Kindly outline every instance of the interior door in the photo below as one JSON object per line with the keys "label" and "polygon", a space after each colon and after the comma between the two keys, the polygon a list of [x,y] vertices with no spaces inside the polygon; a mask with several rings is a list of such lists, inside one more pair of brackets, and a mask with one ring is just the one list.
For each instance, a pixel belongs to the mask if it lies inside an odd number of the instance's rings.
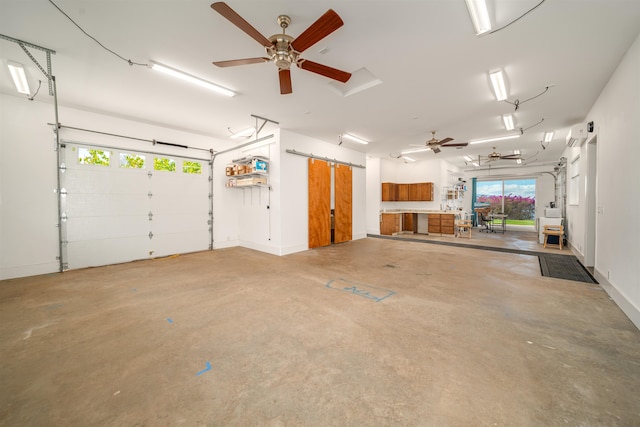
{"label": "interior door", "polygon": [[335,198],[334,221],[334,243],[340,243],[352,240],[352,169],[350,166],[335,164]]}
{"label": "interior door", "polygon": [[311,158],[308,161],[308,219],[309,249],[313,248],[330,245],[331,241],[331,168],[328,162]]}

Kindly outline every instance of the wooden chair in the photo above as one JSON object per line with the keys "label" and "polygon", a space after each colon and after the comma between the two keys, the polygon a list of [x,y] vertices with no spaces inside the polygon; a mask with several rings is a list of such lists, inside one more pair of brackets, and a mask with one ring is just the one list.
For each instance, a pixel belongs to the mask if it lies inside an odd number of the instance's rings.
{"label": "wooden chair", "polygon": [[473,227],[472,220],[468,219],[461,219],[456,221],[455,226],[456,224],[456,233],[455,237],[465,237],[470,239],[471,238],[471,234],[472,228]]}
{"label": "wooden chair", "polygon": [[544,248],[546,248],[548,244],[548,236],[558,236],[558,246],[561,251],[563,247],[564,225],[545,225],[543,230],[544,238]]}

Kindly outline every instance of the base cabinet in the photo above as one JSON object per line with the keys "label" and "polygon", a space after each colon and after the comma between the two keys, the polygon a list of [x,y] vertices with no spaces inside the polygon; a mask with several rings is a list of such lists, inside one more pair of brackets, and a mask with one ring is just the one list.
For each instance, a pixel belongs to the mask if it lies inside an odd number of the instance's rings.
{"label": "base cabinet", "polygon": [[391,235],[396,234],[400,232],[400,214],[391,214],[384,213],[381,214],[380,233],[382,235]]}
{"label": "base cabinet", "polygon": [[455,229],[454,225],[455,221],[455,214],[428,214],[428,232],[431,234],[455,234]]}

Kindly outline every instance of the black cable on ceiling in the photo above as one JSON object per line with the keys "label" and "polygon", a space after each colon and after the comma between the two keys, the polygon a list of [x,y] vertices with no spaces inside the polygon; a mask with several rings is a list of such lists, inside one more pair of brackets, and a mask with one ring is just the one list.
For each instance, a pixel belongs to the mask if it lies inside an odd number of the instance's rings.
{"label": "black cable on ceiling", "polygon": [[148,66],[148,64],[135,62],[122,56],[114,51],[110,49],[105,46],[99,41],[94,37],[88,33],[77,23],[66,13],[55,3],[51,0],[48,1],[61,13],[75,25],[81,31],[88,37],[95,41],[98,45],[104,49],[117,57],[122,60],[126,62],[131,66],[135,65],[142,66]]}
{"label": "black cable on ceiling", "polygon": [[486,34],[492,34],[504,29],[513,24],[524,17],[543,4],[546,0],[541,0],[538,4],[533,7],[520,16],[508,23],[501,27],[491,31]]}

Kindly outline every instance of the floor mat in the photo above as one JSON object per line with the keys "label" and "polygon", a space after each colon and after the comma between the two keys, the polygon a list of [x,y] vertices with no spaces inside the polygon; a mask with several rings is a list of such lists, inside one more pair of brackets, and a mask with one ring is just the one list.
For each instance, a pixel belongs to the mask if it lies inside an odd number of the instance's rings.
{"label": "floor mat", "polygon": [[576,257],[563,255],[544,254],[538,256],[541,270],[543,276],[568,280],[579,281],[589,283],[598,283],[577,259]]}

